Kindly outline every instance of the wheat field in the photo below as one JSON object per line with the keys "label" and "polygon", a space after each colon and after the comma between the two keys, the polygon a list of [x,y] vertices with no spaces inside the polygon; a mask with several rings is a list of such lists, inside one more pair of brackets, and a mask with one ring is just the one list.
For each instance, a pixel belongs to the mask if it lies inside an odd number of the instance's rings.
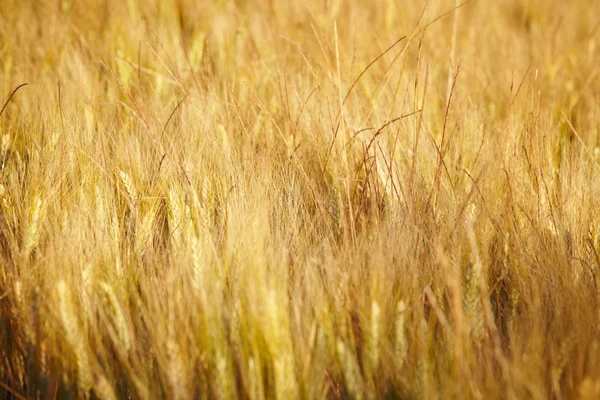
{"label": "wheat field", "polygon": [[600,399],[600,2],[593,0],[302,0],[2,0],[0,6],[0,385],[0,397],[10,399],[542,399]]}

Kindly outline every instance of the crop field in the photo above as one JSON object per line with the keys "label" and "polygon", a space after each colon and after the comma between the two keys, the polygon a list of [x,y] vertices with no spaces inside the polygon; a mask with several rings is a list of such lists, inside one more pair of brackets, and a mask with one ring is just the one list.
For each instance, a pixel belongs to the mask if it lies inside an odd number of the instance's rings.
{"label": "crop field", "polygon": [[0,0],[0,399],[599,399],[600,387],[600,0]]}

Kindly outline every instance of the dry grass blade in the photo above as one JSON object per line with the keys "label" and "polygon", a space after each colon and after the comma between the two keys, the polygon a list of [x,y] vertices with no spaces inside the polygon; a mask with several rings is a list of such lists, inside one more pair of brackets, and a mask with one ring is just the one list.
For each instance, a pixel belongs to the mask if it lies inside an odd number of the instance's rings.
{"label": "dry grass blade", "polygon": [[365,73],[378,61],[383,57],[390,51],[406,38],[406,36],[402,36],[397,40],[390,46],[370,62],[361,72],[353,82],[343,99],[342,104],[343,105],[345,104],[352,91],[356,85],[360,80]]}

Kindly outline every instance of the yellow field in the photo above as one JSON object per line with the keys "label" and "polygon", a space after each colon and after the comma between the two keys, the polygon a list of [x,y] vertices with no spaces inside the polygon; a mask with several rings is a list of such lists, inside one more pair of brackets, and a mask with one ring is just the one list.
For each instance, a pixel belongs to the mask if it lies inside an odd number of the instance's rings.
{"label": "yellow field", "polygon": [[0,221],[0,398],[193,399],[522,399],[600,398],[600,2],[596,0],[304,0],[1,0],[0,11]]}

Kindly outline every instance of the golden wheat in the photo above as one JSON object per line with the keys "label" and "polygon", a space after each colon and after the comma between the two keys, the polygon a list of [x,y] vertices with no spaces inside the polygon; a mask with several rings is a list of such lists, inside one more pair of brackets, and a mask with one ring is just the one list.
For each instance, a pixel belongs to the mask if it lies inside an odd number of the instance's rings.
{"label": "golden wheat", "polygon": [[375,0],[371,1],[147,0],[2,0],[0,18],[0,398],[248,398],[252,399],[431,398],[598,398],[600,383],[600,163],[600,2],[592,0]]}

